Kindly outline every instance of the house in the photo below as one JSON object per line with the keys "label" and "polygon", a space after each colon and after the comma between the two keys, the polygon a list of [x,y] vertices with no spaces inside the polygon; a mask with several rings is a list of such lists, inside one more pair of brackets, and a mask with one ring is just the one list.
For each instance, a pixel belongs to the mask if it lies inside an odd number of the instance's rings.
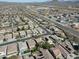
{"label": "house", "polygon": [[29,49],[28,48],[26,42],[21,42],[17,43],[19,44],[19,49],[20,51],[25,50]]}
{"label": "house", "polygon": [[28,25],[24,25],[24,29],[28,30],[27,29],[30,27]]}
{"label": "house", "polygon": [[20,31],[20,35],[23,39],[26,35],[25,31]]}
{"label": "house", "polygon": [[13,38],[19,38],[19,33],[17,32],[13,32]]}
{"label": "house", "polygon": [[17,45],[18,44],[14,43],[12,44],[11,44],[7,46],[7,52],[6,52],[9,58],[10,57],[14,55],[17,55],[17,51],[18,53],[17,49]]}
{"label": "house", "polygon": [[59,48],[57,47],[53,48],[50,48],[50,51],[53,56],[55,59],[58,58],[63,59],[63,57]]}
{"label": "house", "polygon": [[28,40],[27,41],[27,42],[30,48],[30,50],[35,47],[36,44],[34,40],[32,39]]}
{"label": "house", "polygon": [[12,34],[6,34],[5,37],[5,39],[10,40],[12,40]]}
{"label": "house", "polygon": [[6,52],[7,46],[0,46],[0,58],[4,56],[6,56]]}
{"label": "house", "polygon": [[3,43],[4,37],[4,35],[2,34],[0,34],[0,43]]}
{"label": "house", "polygon": [[54,59],[54,58],[48,50],[40,48],[40,50],[43,54],[44,55],[44,59]]}
{"label": "house", "polygon": [[31,37],[32,35],[32,30],[27,30],[27,37]]}
{"label": "house", "polygon": [[39,43],[43,41],[42,38],[36,38],[38,39],[34,39]]}

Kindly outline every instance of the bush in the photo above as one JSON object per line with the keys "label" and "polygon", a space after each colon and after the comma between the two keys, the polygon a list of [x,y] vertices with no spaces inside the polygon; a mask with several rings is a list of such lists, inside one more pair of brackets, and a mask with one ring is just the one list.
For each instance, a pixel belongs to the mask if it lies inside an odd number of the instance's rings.
{"label": "bush", "polygon": [[30,51],[31,50],[26,50],[22,53],[26,54],[24,53],[29,53]]}
{"label": "bush", "polygon": [[33,53],[39,50],[37,49],[39,48],[34,47],[31,51]]}
{"label": "bush", "polygon": [[48,49],[54,46],[52,46],[52,45],[47,42],[43,43],[42,43],[40,47],[44,49]]}

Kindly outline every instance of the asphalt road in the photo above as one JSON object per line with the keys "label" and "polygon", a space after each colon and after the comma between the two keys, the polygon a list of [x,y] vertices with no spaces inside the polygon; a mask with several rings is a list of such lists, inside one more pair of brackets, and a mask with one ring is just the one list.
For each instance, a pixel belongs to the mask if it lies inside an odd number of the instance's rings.
{"label": "asphalt road", "polygon": [[0,46],[2,46],[10,44],[19,42],[23,41],[23,42],[27,40],[35,38],[36,39],[40,37],[46,36],[51,34],[44,34],[42,35],[41,35],[33,37],[30,37],[26,38],[28,37],[23,38],[19,38],[13,41],[9,41],[2,43],[0,43]]}
{"label": "asphalt road", "polygon": [[29,14],[33,13],[34,15],[35,16],[40,17],[38,18],[43,19],[51,23],[53,23],[59,28],[63,30],[65,31],[63,32],[66,32],[71,35],[75,37],[79,38],[79,32],[74,30],[75,29],[64,26],[60,23],[52,19],[51,21],[49,18],[44,17],[44,16],[37,13],[31,10],[29,10],[27,11],[31,13]]}
{"label": "asphalt road", "polygon": [[[32,17],[36,17],[44,20],[51,23],[54,23],[57,27],[65,31],[65,32],[69,33],[71,35],[75,36],[75,37],[79,38],[79,32],[75,31],[74,29],[63,26],[61,23],[58,22],[53,20],[51,20],[49,18],[47,18],[34,12],[35,11],[27,10],[27,12],[30,12],[29,14],[31,14]],[[8,44],[16,43],[17,42],[23,41],[34,38],[34,37],[29,37],[29,38],[21,38],[13,41],[10,41],[10,42],[4,42],[4,43],[0,43],[0,46],[7,45]],[[45,27],[42,27],[39,23],[36,22],[37,20],[32,20],[37,23],[39,26],[41,26],[43,29],[45,29],[46,31],[48,32],[47,35],[51,35],[49,34],[50,32],[48,30],[47,31]],[[45,35],[41,35],[36,37],[35,38],[38,38]],[[25,12],[24,15],[27,15]],[[32,13],[32,14],[31,13]],[[33,15],[34,14],[34,15]],[[39,21],[38,22],[39,22]],[[41,23],[42,24],[42,23]]]}

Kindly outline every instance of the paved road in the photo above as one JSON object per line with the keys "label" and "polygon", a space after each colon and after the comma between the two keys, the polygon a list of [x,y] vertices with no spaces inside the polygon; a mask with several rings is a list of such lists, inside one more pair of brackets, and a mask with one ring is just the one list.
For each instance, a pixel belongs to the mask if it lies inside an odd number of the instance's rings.
{"label": "paved road", "polygon": [[53,34],[49,31],[48,31],[46,27],[43,27],[41,23],[37,20],[35,19],[38,19],[33,16],[28,14],[27,13],[28,16],[27,17],[37,24],[40,26],[38,27],[40,27],[46,31],[48,35],[49,34]]}
{"label": "paved road", "polygon": [[79,32],[74,30],[74,29],[64,26],[60,23],[54,20],[52,20],[41,15],[31,10],[27,10],[29,13],[30,11],[30,15],[31,13],[35,15],[33,16],[36,16],[40,18],[41,19],[43,19],[51,23],[52,22],[53,23],[59,28],[63,30],[69,34],[74,36],[78,38],[79,38]]}
{"label": "paved road", "polygon": [[[36,18],[32,16],[32,18],[29,14],[28,17],[34,22],[35,22],[43,29],[48,33],[44,35],[40,35],[35,37],[24,38],[20,38],[16,40],[12,41],[8,41],[3,43],[0,43],[0,46],[8,45],[9,44],[16,43],[21,41],[25,41],[29,39],[37,38],[42,37],[46,35],[51,35],[51,33],[44,27],[40,24],[39,25],[39,21],[33,19],[37,19]],[[24,13],[23,15],[28,15]]]}
{"label": "paved road", "polygon": [[[36,16],[38,18],[42,19],[51,23],[54,23],[59,28],[65,31],[66,32],[78,38],[79,38],[79,32],[76,31],[71,28],[69,28],[62,25],[62,24],[53,20],[48,19],[48,18],[45,17],[34,12],[34,11],[27,10],[27,12],[30,12],[31,15],[35,17]],[[25,40],[32,39],[33,37],[30,37],[30,38],[20,38],[21,39],[15,40],[16,41],[4,42],[4,43],[0,43],[0,46],[7,45],[8,44],[16,43],[16,42],[25,41]],[[38,38],[44,35],[38,36],[36,38]],[[24,15],[28,15],[25,12]],[[47,31],[46,28],[44,28]],[[32,14],[31,13],[32,13]],[[33,15],[34,14],[34,15]],[[34,20],[35,21],[35,20]],[[39,21],[38,22],[39,22]],[[43,28],[43,27],[42,28]],[[49,34],[48,34],[49,35]]]}
{"label": "paved road", "polygon": [[44,34],[42,35],[41,35],[33,37],[30,37],[26,38],[28,37],[23,38],[19,38],[19,39],[13,41],[9,41],[2,43],[0,43],[0,46],[2,46],[10,44],[19,42],[24,41],[35,38],[36,39],[44,36],[51,35],[49,34]]}

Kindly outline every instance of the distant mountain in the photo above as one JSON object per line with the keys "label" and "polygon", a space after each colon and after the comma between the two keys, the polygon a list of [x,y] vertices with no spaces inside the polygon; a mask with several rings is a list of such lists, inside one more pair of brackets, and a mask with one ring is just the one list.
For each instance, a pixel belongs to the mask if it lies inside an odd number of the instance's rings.
{"label": "distant mountain", "polygon": [[57,0],[60,1],[79,1],[79,0]]}

